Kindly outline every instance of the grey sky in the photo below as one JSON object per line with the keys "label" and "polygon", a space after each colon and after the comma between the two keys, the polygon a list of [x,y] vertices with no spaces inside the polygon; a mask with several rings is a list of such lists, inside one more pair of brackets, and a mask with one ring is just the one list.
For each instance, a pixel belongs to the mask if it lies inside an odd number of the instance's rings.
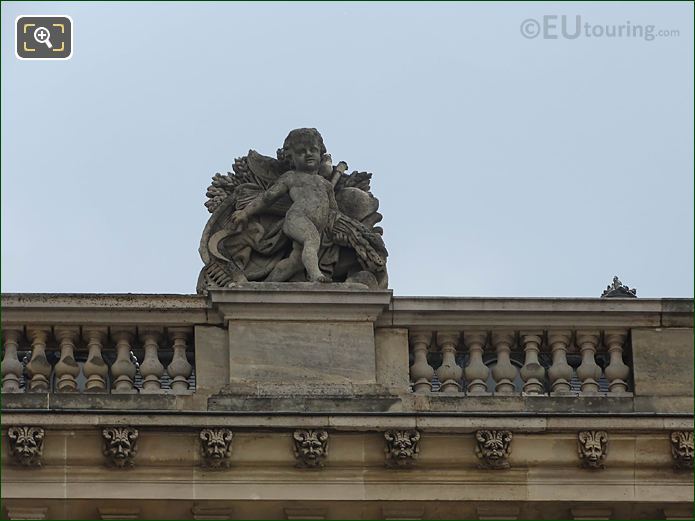
{"label": "grey sky", "polygon": [[[381,201],[392,288],[397,295],[512,296],[598,296],[615,273],[644,297],[693,296],[693,3],[582,4],[362,3],[2,3],[2,292],[99,292],[192,293],[201,264],[196,248],[208,214],[203,204],[211,175],[229,170],[234,159],[252,148],[272,156],[290,129],[309,125],[320,129],[334,161],[345,160],[352,169],[373,171],[372,191]],[[14,21],[19,14],[68,14],[74,19],[74,58],[57,62],[18,61],[13,55]],[[553,14],[575,16],[592,25],[651,24],[658,30],[679,30],[676,37],[628,38],[526,39],[520,32],[521,21]]]}

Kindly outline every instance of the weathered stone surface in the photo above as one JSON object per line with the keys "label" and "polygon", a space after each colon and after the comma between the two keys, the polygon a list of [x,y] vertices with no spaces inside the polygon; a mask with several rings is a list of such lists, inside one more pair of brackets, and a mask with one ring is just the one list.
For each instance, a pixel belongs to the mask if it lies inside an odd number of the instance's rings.
{"label": "weathered stone surface", "polygon": [[407,392],[409,384],[408,370],[409,372],[408,349],[408,333],[407,329],[392,329],[378,328],[375,330],[376,368],[376,379],[379,384],[392,388],[396,391]]}
{"label": "weathered stone surface", "polygon": [[16,464],[26,467],[39,467],[42,465],[43,443],[45,435],[45,431],[42,427],[32,426],[12,426],[8,428],[7,435],[9,440],[10,452]]}
{"label": "weathered stone surface", "polygon": [[200,325],[195,327],[196,373],[196,391],[206,393],[214,392],[218,390],[229,381],[229,368],[228,335],[227,329],[221,327]]}
{"label": "weathered stone surface", "polygon": [[677,470],[693,470],[694,449],[693,431],[673,431],[670,436],[672,457],[674,461],[674,468]]}
{"label": "weathered stone surface", "polygon": [[200,431],[201,449],[201,455],[203,459],[203,466],[210,469],[219,470],[229,467],[232,448],[233,433],[229,428],[205,428]]}
{"label": "weathered stone surface", "polygon": [[476,455],[479,459],[481,468],[496,470],[507,469],[510,467],[509,457],[511,453],[511,444],[513,437],[512,432],[507,430],[480,430],[475,433],[476,445]]}
{"label": "weathered stone surface", "polygon": [[138,450],[138,443],[139,432],[136,428],[125,426],[115,426],[102,429],[103,443],[103,453],[106,458],[108,466],[119,468],[129,468],[134,466],[134,459]]}
{"label": "weathered stone surface", "polygon": [[389,430],[384,433],[384,437],[386,442],[385,452],[386,456],[385,466],[395,468],[406,468],[414,466],[420,452],[419,443],[421,436],[420,432],[415,429],[402,430]]}
{"label": "weathered stone surface", "polygon": [[297,467],[302,468],[319,468],[325,466],[325,461],[328,455],[328,445],[329,435],[326,430],[300,429],[294,431],[293,435],[294,447],[294,452],[297,462]]}
{"label": "weathered stone surface", "polygon": [[632,289],[622,283],[617,276],[614,276],[611,285],[610,283],[601,295],[601,298],[637,298],[637,290],[633,288]]}
{"label": "weathered stone surface", "polygon": [[307,280],[313,282],[356,282],[372,288],[386,288],[388,283],[386,268],[387,253],[382,237],[383,230],[375,225],[383,218],[378,212],[378,201],[371,195],[369,183],[372,174],[356,171],[346,176],[347,163],[341,162],[334,166],[320,135],[316,129],[303,128],[290,131],[276,159],[252,151],[235,161],[232,172],[225,175],[216,174],[207,193],[209,200],[206,205],[212,214],[204,230],[199,250],[205,264],[198,281],[198,293],[247,281],[283,282]]}
{"label": "weathered stone surface", "polygon": [[634,389],[635,396],[693,396],[693,334],[692,329],[632,329],[632,350]]}
{"label": "weathered stone surface", "polygon": [[375,362],[373,328],[370,323],[282,323],[267,321],[239,322],[229,323],[229,355],[230,379],[234,382],[254,382],[263,381],[309,383],[318,381],[340,383],[375,383]]}
{"label": "weathered stone surface", "polygon": [[605,468],[604,462],[607,456],[608,435],[606,431],[582,431],[578,433],[578,453],[582,466],[586,468],[597,469]]}

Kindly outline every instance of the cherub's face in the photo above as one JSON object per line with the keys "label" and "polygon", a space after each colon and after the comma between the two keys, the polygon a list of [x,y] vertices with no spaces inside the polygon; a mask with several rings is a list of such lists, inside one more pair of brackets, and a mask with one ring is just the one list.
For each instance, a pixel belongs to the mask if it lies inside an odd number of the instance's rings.
{"label": "cherub's face", "polygon": [[300,143],[292,147],[292,159],[296,170],[307,172],[312,172],[318,170],[321,158],[321,150],[318,144],[314,143]]}

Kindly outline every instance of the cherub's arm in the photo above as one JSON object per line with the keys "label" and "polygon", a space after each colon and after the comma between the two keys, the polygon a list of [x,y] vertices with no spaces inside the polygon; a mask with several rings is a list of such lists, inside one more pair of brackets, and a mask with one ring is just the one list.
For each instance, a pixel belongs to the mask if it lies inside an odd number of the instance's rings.
{"label": "cherub's arm", "polygon": [[334,188],[332,184],[328,184],[328,186],[326,187],[328,195],[329,201],[329,207],[334,210],[338,210],[338,206],[336,201],[335,196]]}
{"label": "cherub's arm", "polygon": [[289,188],[284,174],[269,188],[262,194],[257,197],[242,210],[238,210],[232,215],[231,222],[232,226],[236,226],[246,221],[251,216],[263,209],[269,206],[280,197],[288,192]]}

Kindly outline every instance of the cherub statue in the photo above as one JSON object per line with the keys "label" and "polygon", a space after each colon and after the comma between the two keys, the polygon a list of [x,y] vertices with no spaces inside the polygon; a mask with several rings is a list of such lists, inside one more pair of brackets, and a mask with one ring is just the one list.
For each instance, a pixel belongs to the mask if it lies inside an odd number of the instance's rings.
{"label": "cherub statue", "polygon": [[321,136],[316,129],[303,129],[292,130],[284,142],[283,149],[292,169],[281,175],[273,185],[244,208],[236,211],[232,216],[230,224],[234,226],[246,223],[249,217],[269,206],[283,195],[289,193],[292,204],[286,214],[283,226],[283,232],[294,241],[290,256],[278,262],[265,281],[274,282],[287,280],[303,266],[306,270],[309,280],[313,282],[326,282],[331,280],[320,271],[318,255],[321,237],[327,227],[330,210],[338,211],[333,184],[318,173],[326,150]]}
{"label": "cherub statue", "polygon": [[217,173],[208,192],[209,201],[205,204],[212,213],[201,240],[200,253],[206,265],[199,280],[198,291],[202,292],[211,287],[223,287],[246,281],[282,282],[307,280],[314,282],[358,282],[371,287],[387,288],[386,263],[387,252],[381,237],[382,229],[374,225],[382,219],[378,211],[378,202],[369,191],[370,173],[356,171],[346,175],[347,164],[341,161],[334,167],[319,132],[315,129],[297,129],[290,132],[275,159],[250,151],[248,155],[235,161],[234,172],[224,176]]}

